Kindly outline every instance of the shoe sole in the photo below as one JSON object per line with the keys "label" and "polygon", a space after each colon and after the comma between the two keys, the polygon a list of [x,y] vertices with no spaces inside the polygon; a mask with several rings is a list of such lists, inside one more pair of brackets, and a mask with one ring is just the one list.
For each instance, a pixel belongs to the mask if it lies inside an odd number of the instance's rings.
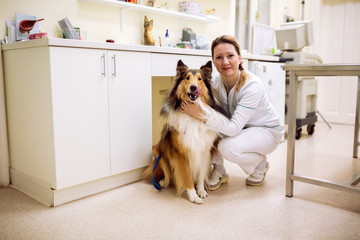
{"label": "shoe sole", "polygon": [[246,180],[246,185],[253,186],[259,186],[263,185],[263,184],[265,180],[266,173],[268,172],[270,166],[268,163],[266,170],[264,174],[264,176],[261,182],[255,182],[248,180]]}
{"label": "shoe sole", "polygon": [[221,180],[217,185],[210,187],[212,186],[209,186],[209,190],[212,191],[214,191],[218,189],[219,187],[220,189],[221,184],[223,184],[227,183],[229,179],[229,175],[228,175],[222,179]]}

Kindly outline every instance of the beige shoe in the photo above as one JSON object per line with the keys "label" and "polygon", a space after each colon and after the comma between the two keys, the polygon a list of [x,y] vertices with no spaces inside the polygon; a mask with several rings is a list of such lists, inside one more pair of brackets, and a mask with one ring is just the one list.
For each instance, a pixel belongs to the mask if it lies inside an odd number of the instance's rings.
{"label": "beige shoe", "polygon": [[223,183],[227,183],[229,179],[229,175],[227,174],[222,175],[221,173],[216,170],[213,170],[210,176],[209,181],[209,190],[212,191],[217,190]]}
{"label": "beige shoe", "polygon": [[252,186],[259,186],[263,184],[265,179],[265,176],[267,172],[269,169],[269,163],[267,162],[264,169],[255,169],[254,173],[251,174],[246,180],[246,184]]}

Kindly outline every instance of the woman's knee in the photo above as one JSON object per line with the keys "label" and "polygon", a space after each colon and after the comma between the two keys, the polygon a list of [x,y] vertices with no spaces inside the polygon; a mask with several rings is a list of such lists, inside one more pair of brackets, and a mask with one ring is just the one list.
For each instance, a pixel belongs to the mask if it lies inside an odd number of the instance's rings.
{"label": "woman's knee", "polygon": [[222,157],[231,161],[230,159],[232,159],[234,155],[234,153],[232,149],[233,147],[232,141],[228,141],[228,139],[223,139],[219,142],[218,146],[218,150],[222,156]]}

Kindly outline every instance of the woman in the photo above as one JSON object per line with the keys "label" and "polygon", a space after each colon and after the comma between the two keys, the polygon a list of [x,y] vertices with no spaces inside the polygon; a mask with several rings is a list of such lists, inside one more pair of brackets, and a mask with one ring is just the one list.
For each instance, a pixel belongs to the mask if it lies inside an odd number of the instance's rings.
{"label": "woman", "polygon": [[246,184],[251,186],[262,185],[269,167],[266,155],[272,152],[277,148],[284,133],[284,126],[280,125],[278,115],[272,106],[266,94],[262,81],[257,77],[243,68],[239,45],[234,37],[226,35],[222,35],[214,40],[211,47],[212,56],[212,60],[216,68],[220,75],[213,78],[213,85],[218,95],[220,102],[223,107],[231,116],[231,120],[226,120],[208,116],[203,112],[198,104],[187,102],[182,102],[182,111],[195,118],[199,119],[213,129],[218,131],[225,137],[219,142],[218,149],[221,156],[216,156],[213,160],[213,170],[210,176],[209,183],[210,190],[215,190],[219,188],[222,183],[228,182],[229,177],[223,165],[223,158],[238,164],[248,176],[246,180]]}

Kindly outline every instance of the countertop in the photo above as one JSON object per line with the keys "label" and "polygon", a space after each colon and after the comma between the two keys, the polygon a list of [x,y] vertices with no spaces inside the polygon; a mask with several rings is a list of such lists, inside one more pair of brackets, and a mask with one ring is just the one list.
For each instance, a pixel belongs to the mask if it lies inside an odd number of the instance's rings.
{"label": "countertop", "polygon": [[[135,44],[128,44],[110,43],[104,42],[86,41],[69,39],[53,38],[43,38],[41,39],[24,41],[1,45],[3,51],[26,48],[45,46],[65,47],[88,48],[94,49],[115,50],[146,52],[154,53],[171,54],[188,55],[207,56],[211,57],[211,53],[210,50],[200,50],[188,49],[174,48],[164,47],[150,46]],[[242,53],[243,59],[265,61],[271,61],[275,62],[280,61],[278,57],[267,55],[255,55],[247,53]]]}

